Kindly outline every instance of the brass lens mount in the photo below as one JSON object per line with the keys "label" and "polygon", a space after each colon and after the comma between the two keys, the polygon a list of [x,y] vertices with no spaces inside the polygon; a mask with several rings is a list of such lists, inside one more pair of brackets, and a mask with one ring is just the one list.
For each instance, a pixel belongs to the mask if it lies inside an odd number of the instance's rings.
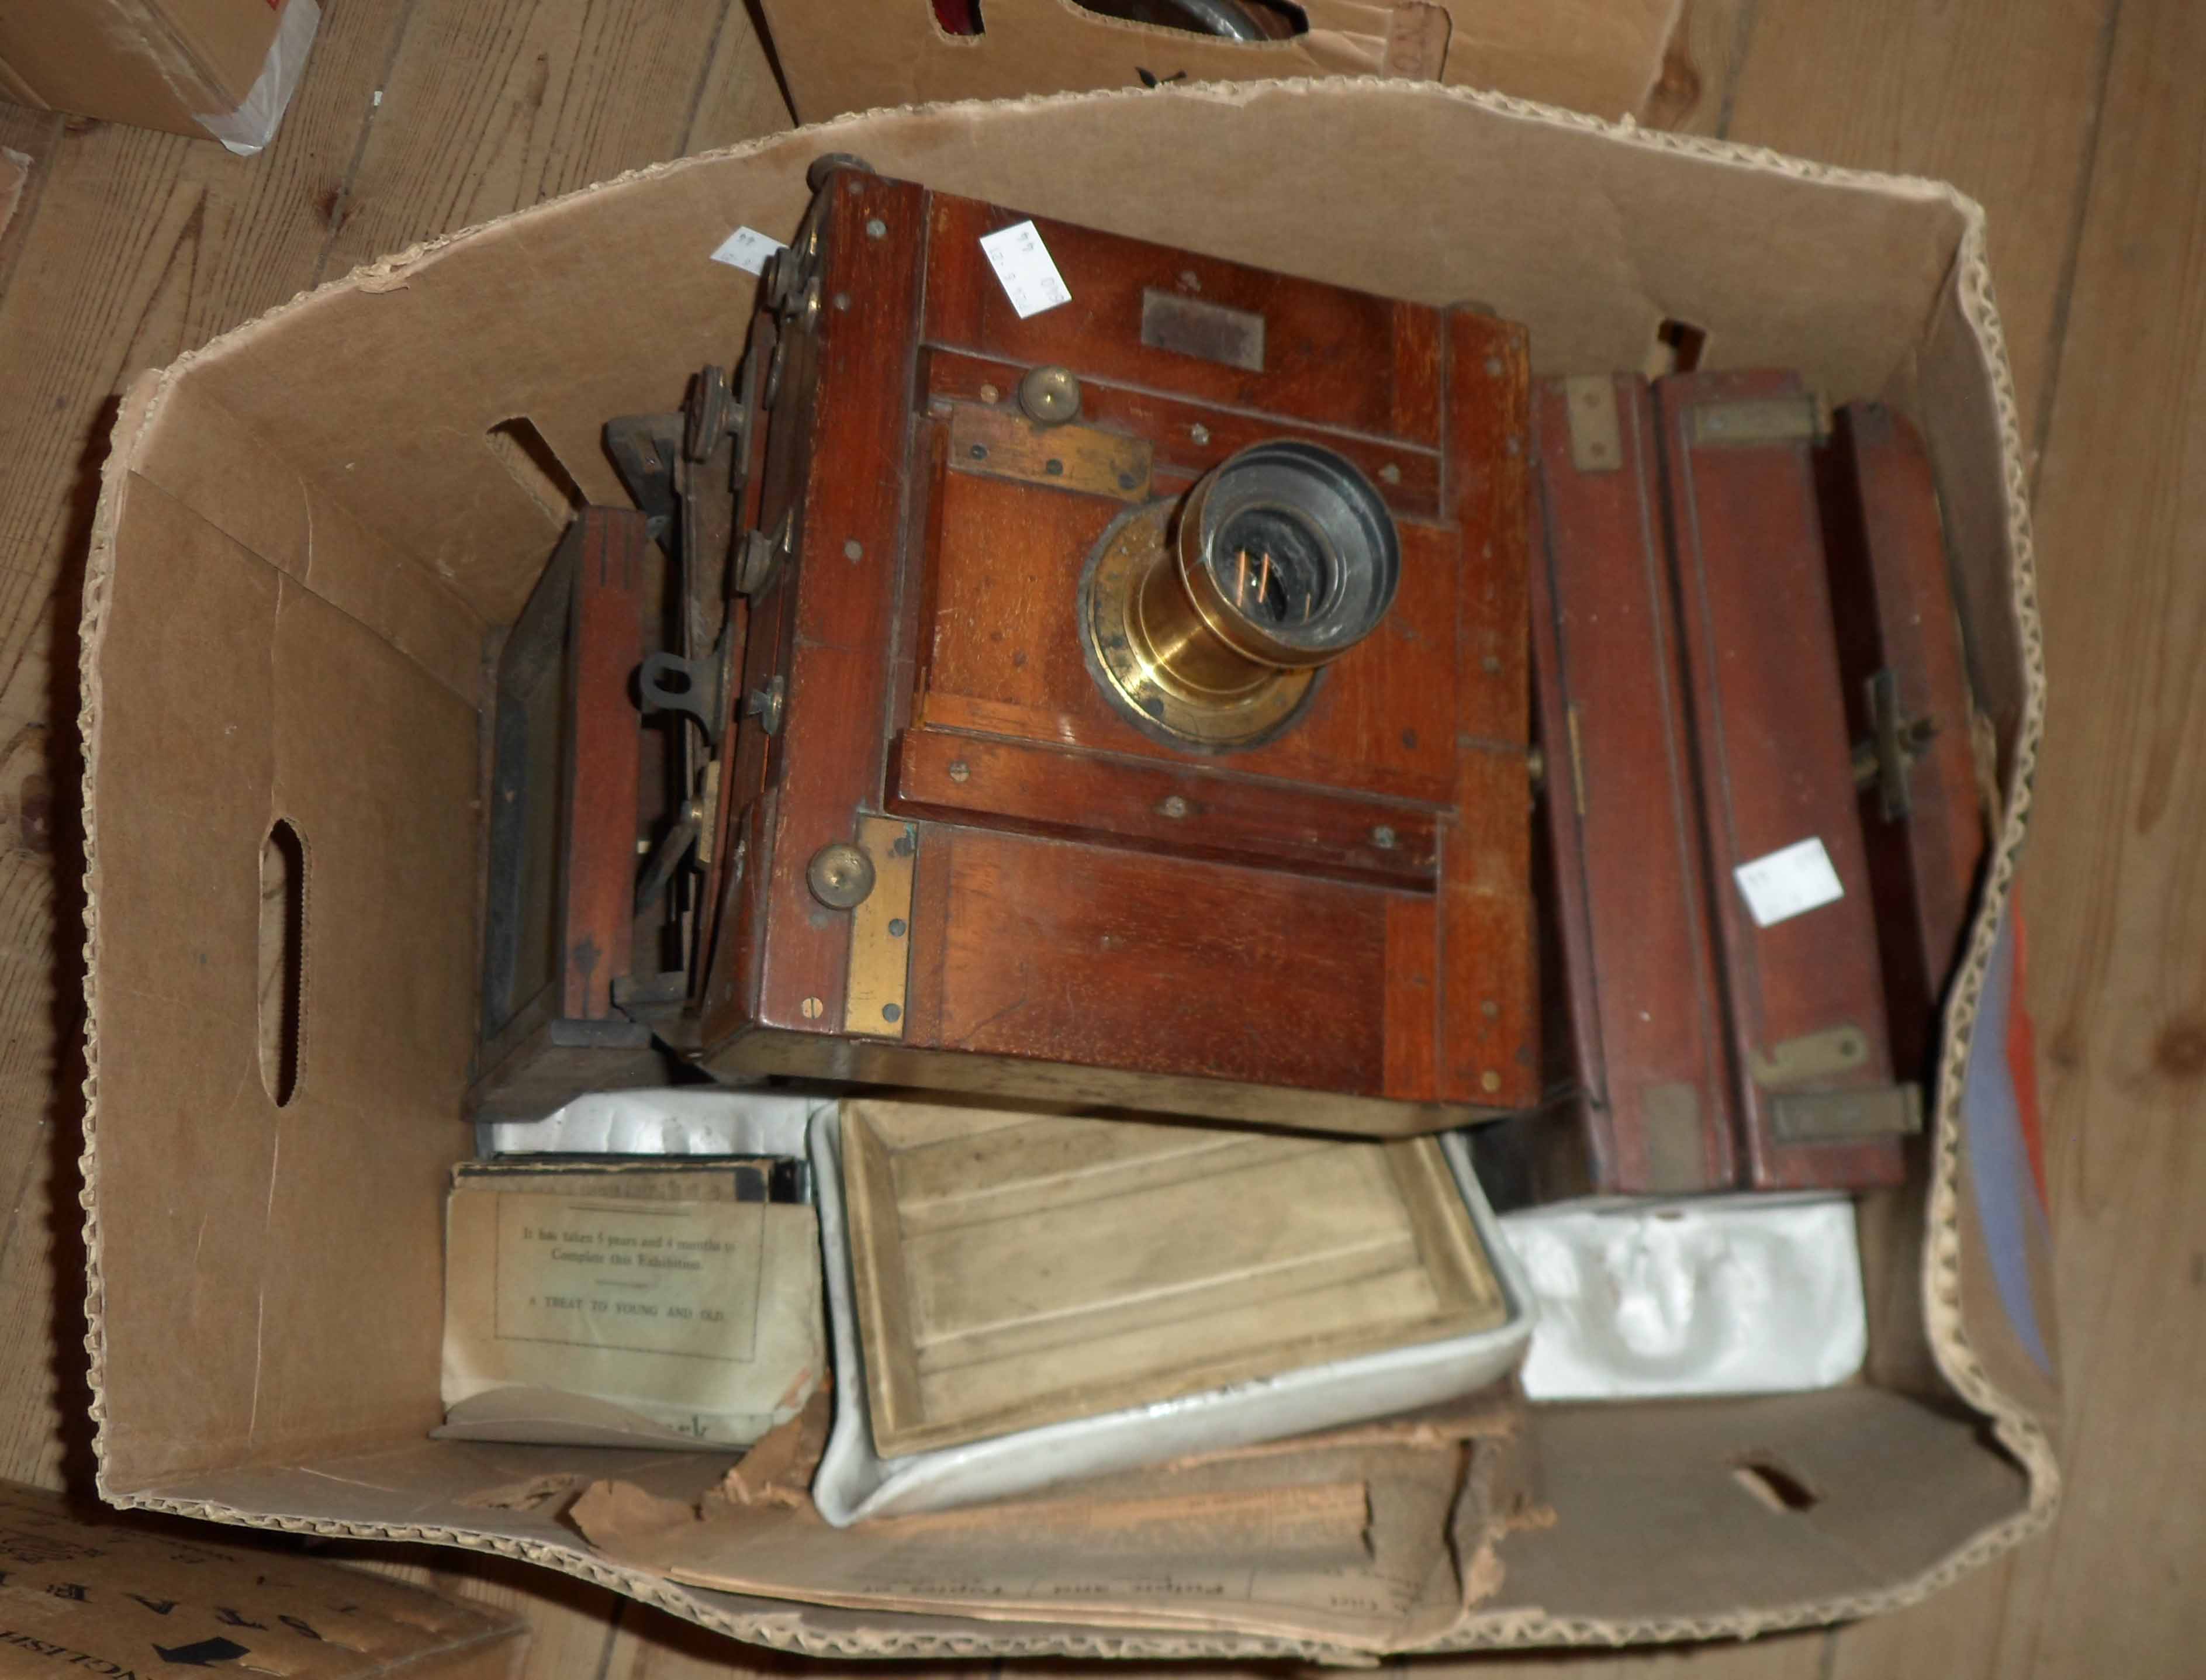
{"label": "brass lens mount", "polygon": [[1310,694],[1319,669],[1370,634],[1392,605],[1401,571],[1398,534],[1383,501],[1356,467],[1333,450],[1296,440],[1273,440],[1242,450],[1210,472],[1178,501],[1155,501],[1128,510],[1104,533],[1088,563],[1081,594],[1088,664],[1106,693],[1146,733],[1175,745],[1215,751],[1259,744],[1288,726]]}

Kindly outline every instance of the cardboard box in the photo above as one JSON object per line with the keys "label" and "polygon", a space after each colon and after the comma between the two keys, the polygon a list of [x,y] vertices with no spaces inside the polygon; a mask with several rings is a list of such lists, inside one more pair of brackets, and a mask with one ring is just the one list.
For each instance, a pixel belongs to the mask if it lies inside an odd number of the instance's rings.
{"label": "cardboard box", "polygon": [[443,1385],[445,1439],[672,1448],[748,1445],[797,1415],[824,1380],[828,1363],[818,1212],[811,1204],[770,1199],[772,1162],[558,1161],[466,1162],[455,1170],[448,1203]]}
{"label": "cardboard box", "polygon": [[221,141],[240,153],[257,151],[269,141],[295,88],[319,24],[318,0],[31,0],[0,9],[0,97],[18,104]]}
{"label": "cardboard box", "polygon": [[409,1680],[509,1680],[520,1672],[528,1648],[528,1623],[522,1617],[334,1564],[289,1555],[264,1546],[243,1552],[179,1535],[173,1526],[83,1520],[58,1494],[0,1482],[0,1574],[4,1574],[4,1604],[0,1604],[0,1671],[178,1677],[213,1669],[287,1676],[292,1680],[364,1680],[402,1673]]}
{"label": "cardboard box", "polygon": [[[1529,1434],[1553,1521],[1489,1524],[1477,1601],[1428,1643],[1458,1647],[1731,1636],[1875,1612],[1921,1597],[2044,1526],[2057,1498],[2049,1244],[2007,1013],[2018,992],[2005,915],[2042,732],[2042,686],[2022,450],[1977,206],[1942,184],[1846,172],[1429,84],[1333,80],[1082,96],[875,114],[656,167],[372,265],[137,381],[122,401],[89,557],[82,629],[89,920],[88,1301],[102,1492],[117,1503],[324,1533],[432,1540],[534,1558],[739,1637],[818,1653],[1342,1653],[1320,1637],[1119,1631],[822,1608],[695,1591],[586,1553],[531,1477],[647,1479],[652,1458],[716,1476],[712,1457],[437,1443],[443,1183],[474,1140],[458,1116],[473,1042],[485,637],[516,614],[560,532],[516,431],[601,500],[622,495],[598,438],[605,417],[663,406],[700,361],[733,356],[756,282],[708,254],[740,225],[787,239],[807,203],[806,164],[830,150],[957,192],[1433,304],[1474,297],[1529,325],[1538,373],[1641,366],[1668,319],[1705,331],[1708,366],[1790,365],[1833,402],[1877,395],[1917,420],[1937,460],[1977,697],[1996,726],[2003,804],[1999,845],[1951,1001],[1932,1125],[1910,1187],[1862,1206],[1871,1329],[1867,1381],[1804,1396],[1535,1412]],[[259,867],[278,850],[303,928],[297,991],[262,986],[264,931]],[[264,995],[293,1054],[262,1055]]]}
{"label": "cardboard box", "polygon": [[984,0],[981,33],[953,37],[939,26],[930,0],[844,0],[827,7],[801,0],[761,0],[774,54],[800,122],[933,101],[1014,98],[1050,93],[1206,81],[1271,80],[1316,75],[1398,76],[1493,90],[1611,116],[1643,111],[1662,74],[1664,53],[1684,9],[1680,0],[1302,0],[1308,33],[1275,40],[1241,42],[1107,17],[1069,0]]}

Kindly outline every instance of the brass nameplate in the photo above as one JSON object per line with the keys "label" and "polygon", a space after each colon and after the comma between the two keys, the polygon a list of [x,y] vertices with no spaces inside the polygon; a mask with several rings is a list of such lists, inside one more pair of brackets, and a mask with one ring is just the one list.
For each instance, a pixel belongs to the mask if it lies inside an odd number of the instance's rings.
{"label": "brass nameplate", "polygon": [[1141,339],[1143,345],[1256,372],[1264,369],[1266,325],[1262,315],[1151,287],[1143,293]]}
{"label": "brass nameplate", "polygon": [[1828,1142],[1913,1135],[1922,1130],[1921,1095],[1916,1085],[1903,1084],[1844,1090],[1780,1093],[1773,1100],[1773,1129],[1778,1141],[1784,1143]]}
{"label": "brass nameplate", "polygon": [[1706,1179],[1705,1141],[1698,1093],[1690,1084],[1661,1083],[1646,1087],[1642,1093],[1642,1114],[1649,1164],[1649,1189],[1656,1193],[1691,1191],[1703,1187]]}
{"label": "brass nameplate", "polygon": [[865,817],[859,819],[856,843],[872,861],[875,873],[874,889],[852,910],[850,958],[845,987],[844,1030],[847,1033],[899,1039],[904,1035],[916,830],[914,825],[899,819]]}
{"label": "brass nameplate", "polygon": [[953,408],[951,419],[949,467],[952,469],[981,475],[1045,485],[1132,502],[1146,501],[1150,494],[1151,447],[1149,442],[1075,423],[1040,426],[1012,409],[961,402]]}
{"label": "brass nameplate", "polygon": [[1696,405],[1690,411],[1692,443],[1699,446],[1754,446],[1781,443],[1813,442],[1827,432],[1818,401],[1812,393]]}

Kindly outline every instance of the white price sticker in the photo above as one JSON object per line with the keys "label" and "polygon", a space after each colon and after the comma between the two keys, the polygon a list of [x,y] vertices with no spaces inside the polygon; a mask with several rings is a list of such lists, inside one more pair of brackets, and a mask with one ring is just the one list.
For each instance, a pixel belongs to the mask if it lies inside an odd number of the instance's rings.
{"label": "white price sticker", "polygon": [[1843,886],[1820,838],[1812,837],[1735,867],[1734,876],[1757,926],[1766,928],[1843,897]]}
{"label": "white price sticker", "polygon": [[754,275],[762,275],[769,259],[784,247],[782,243],[748,226],[740,226],[711,253],[711,259],[740,268]]}
{"label": "white price sticker", "polygon": [[1070,301],[1071,295],[1034,223],[1028,220],[981,238],[979,242],[1018,316],[1023,319]]}

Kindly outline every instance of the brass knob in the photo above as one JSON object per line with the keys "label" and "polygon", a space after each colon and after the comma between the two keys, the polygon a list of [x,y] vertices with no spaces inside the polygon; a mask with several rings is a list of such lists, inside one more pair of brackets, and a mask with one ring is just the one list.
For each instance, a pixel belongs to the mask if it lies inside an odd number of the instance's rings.
{"label": "brass knob", "polygon": [[807,882],[813,897],[827,908],[846,910],[856,908],[870,896],[875,884],[875,868],[870,858],[859,846],[848,843],[834,843],[821,848],[808,860]]}
{"label": "brass knob", "polygon": [[1041,426],[1055,426],[1075,420],[1080,412],[1082,394],[1080,383],[1069,369],[1057,365],[1034,368],[1022,378],[1017,393],[1019,406],[1030,420]]}

